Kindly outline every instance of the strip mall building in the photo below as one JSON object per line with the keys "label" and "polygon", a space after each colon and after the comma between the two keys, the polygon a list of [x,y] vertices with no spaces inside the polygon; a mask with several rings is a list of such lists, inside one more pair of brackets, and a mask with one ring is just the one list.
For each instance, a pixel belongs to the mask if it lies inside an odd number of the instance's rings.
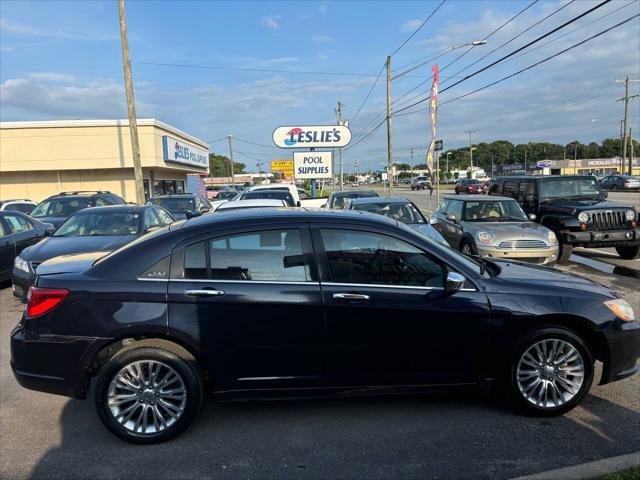
{"label": "strip mall building", "polygon": [[[37,201],[62,191],[89,191],[108,190],[131,202],[136,200],[132,154],[128,120],[64,120],[66,121],[0,122],[0,200],[14,198],[26,198]],[[181,193],[186,191],[187,173],[204,174],[208,173],[208,144],[173,127],[153,119],[142,119],[137,121],[145,192],[145,196],[169,193]]]}

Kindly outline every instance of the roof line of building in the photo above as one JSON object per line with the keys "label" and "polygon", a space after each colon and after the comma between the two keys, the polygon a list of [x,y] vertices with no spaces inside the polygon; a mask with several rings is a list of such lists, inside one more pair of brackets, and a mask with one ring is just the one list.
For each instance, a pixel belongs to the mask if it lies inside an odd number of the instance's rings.
{"label": "roof line of building", "polygon": [[[120,126],[129,126],[128,119],[93,119],[89,120],[59,120],[37,121],[28,121],[0,122],[0,129],[39,128],[62,128],[85,127]],[[163,122],[153,119],[138,119],[136,123],[140,126],[155,126],[169,132],[180,136],[208,150],[209,146],[206,142],[184,132]]]}

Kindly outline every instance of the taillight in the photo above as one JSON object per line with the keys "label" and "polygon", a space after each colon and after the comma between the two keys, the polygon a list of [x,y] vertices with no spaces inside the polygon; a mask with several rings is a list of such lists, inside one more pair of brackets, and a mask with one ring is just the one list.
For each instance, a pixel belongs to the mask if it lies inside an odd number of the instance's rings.
{"label": "taillight", "polygon": [[67,289],[46,288],[36,287],[31,287],[28,293],[26,311],[28,317],[34,317],[42,315],[50,311],[60,304],[70,293]]}

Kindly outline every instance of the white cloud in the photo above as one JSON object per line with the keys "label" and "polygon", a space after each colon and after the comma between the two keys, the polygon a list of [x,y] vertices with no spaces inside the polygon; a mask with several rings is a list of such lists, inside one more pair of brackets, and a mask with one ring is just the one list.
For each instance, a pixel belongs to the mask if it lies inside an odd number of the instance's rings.
{"label": "white cloud", "polygon": [[111,34],[103,34],[89,31],[83,34],[55,29],[45,28],[41,28],[31,25],[6,19],[7,18],[0,18],[0,31],[17,35],[55,39],[64,40],[106,41],[118,40],[120,36]]}
{"label": "white cloud", "polygon": [[264,61],[263,63],[266,65],[280,64],[289,63],[295,63],[300,61],[301,59],[298,57],[280,57],[282,58],[277,58]]}
{"label": "white cloud", "polygon": [[326,60],[328,57],[328,55],[324,53],[319,53],[317,56],[318,59],[322,60]]}
{"label": "white cloud", "polygon": [[401,31],[413,31],[417,29],[422,24],[424,20],[417,19],[414,19],[404,22],[401,27]]}
{"label": "white cloud", "polygon": [[317,44],[324,44],[332,42],[334,40],[332,36],[324,34],[319,34],[311,37],[311,41]]}
{"label": "white cloud", "polygon": [[70,83],[75,81],[76,77],[73,75],[63,73],[53,72],[37,72],[29,74],[29,78],[39,80],[46,82],[63,82]]}
{"label": "white cloud", "polygon": [[282,17],[281,15],[269,15],[261,18],[261,24],[265,27],[273,30],[277,30],[280,29],[280,21]]}

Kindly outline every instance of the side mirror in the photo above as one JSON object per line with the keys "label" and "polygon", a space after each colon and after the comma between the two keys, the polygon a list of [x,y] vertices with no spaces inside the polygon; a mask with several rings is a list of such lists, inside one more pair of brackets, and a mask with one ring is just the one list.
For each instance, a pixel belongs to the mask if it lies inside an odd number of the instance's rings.
{"label": "side mirror", "polygon": [[454,214],[450,214],[445,218],[450,221],[456,223],[457,223],[457,220],[455,215]]}
{"label": "side mirror", "polygon": [[446,293],[454,293],[462,289],[465,282],[465,277],[459,273],[455,272],[448,272],[446,277],[445,284],[444,288]]}
{"label": "side mirror", "polygon": [[301,202],[299,201],[297,201],[296,204],[297,207],[300,207],[301,206]]}
{"label": "side mirror", "polygon": [[438,223],[438,218],[433,216],[432,215],[429,219],[429,224],[434,225]]}
{"label": "side mirror", "polygon": [[46,236],[51,236],[55,230],[55,227],[51,224],[46,224],[44,234]]}
{"label": "side mirror", "polygon": [[528,216],[529,220],[534,221],[536,220],[537,216],[533,213],[529,213]]}

